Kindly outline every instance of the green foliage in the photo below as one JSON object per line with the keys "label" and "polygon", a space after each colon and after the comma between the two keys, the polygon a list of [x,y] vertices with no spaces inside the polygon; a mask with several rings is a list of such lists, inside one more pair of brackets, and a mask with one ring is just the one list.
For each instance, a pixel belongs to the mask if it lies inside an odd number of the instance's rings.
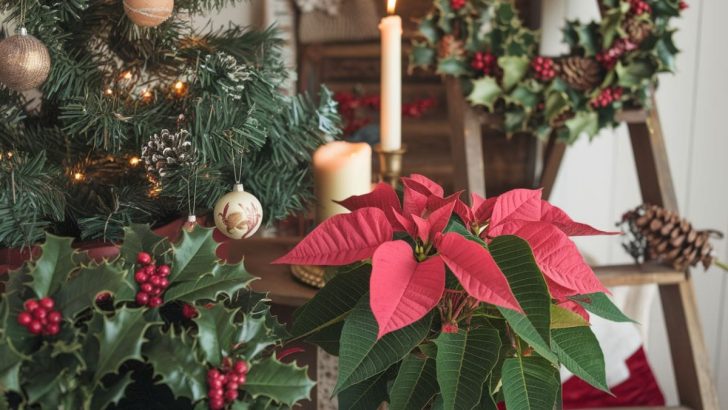
{"label": "green foliage", "polygon": [[596,293],[592,294],[575,296],[569,299],[579,304],[587,310],[592,313],[611,321],[620,322],[629,322],[636,323],[628,317],[610,300],[608,296],[603,293]]}
{"label": "green foliage", "polygon": [[403,360],[396,378],[392,386],[391,393],[390,409],[395,410],[418,410],[424,408],[432,399],[438,390],[435,360],[427,357],[420,357],[414,354],[410,354]]}
{"label": "green foliage", "polygon": [[[3,187],[0,202],[0,246],[16,247],[41,241],[45,231],[76,238],[115,241],[123,237],[122,227],[132,222],[162,224],[188,211],[188,192],[199,187],[193,205],[198,214],[206,212],[235,183],[232,164],[242,156],[242,183],[262,201],[265,222],[279,220],[305,208],[312,198],[310,161],[312,151],[326,140],[339,135],[339,118],[331,94],[323,88],[317,105],[307,95],[285,96],[279,90],[289,76],[280,52],[282,43],[274,29],[250,30],[233,25],[216,30],[211,23],[197,30],[189,17],[244,1],[236,0],[176,0],[174,16],[153,30],[132,25],[119,1],[77,0],[62,2],[28,2],[26,25],[29,31],[47,45],[53,62],[48,80],[42,85],[38,104],[29,104],[25,97],[0,86],[0,183]],[[199,157],[196,166],[168,165],[168,175],[154,182],[146,175],[143,164],[131,166],[129,160],[140,155],[141,148],[154,133],[187,128]],[[21,2],[0,0],[0,13],[14,19],[19,17]],[[181,91],[172,86],[178,81],[184,82]],[[37,112],[26,112],[26,107],[41,107]],[[4,156],[8,151],[15,153],[11,160]]]}
{"label": "green foliage", "polygon": [[[5,407],[30,406],[88,409],[119,408],[138,408],[142,400],[153,398],[148,408],[192,409],[207,405],[207,370],[224,366],[224,358],[248,361],[250,372],[236,404],[254,408],[265,403],[265,408],[285,408],[307,398],[314,383],[307,376],[307,369],[279,362],[271,356],[273,349],[280,346],[286,331],[271,314],[263,296],[248,292],[246,288],[253,278],[241,264],[228,265],[214,257],[217,245],[211,238],[211,229],[197,227],[186,233],[175,244],[153,234],[147,226],[138,225],[125,228],[126,237],[118,256],[98,262],[86,252],[78,252],[71,247],[71,239],[48,235],[39,256],[11,274],[0,303],[0,399],[18,398],[21,402],[12,401]],[[155,309],[137,305],[134,299],[139,286],[134,282],[136,253],[143,250],[153,254],[158,264],[169,263],[175,274],[163,296],[165,304]],[[51,296],[62,315],[61,332],[55,336],[34,336],[16,322],[25,299]],[[196,307],[197,315],[192,321],[182,316],[182,307],[185,303]],[[112,297],[106,300],[97,300],[97,296],[108,292]]]}
{"label": "green foliage", "polygon": [[548,361],[535,355],[530,357],[520,357],[507,359],[504,363],[502,375],[503,381],[503,391],[506,403],[513,408],[528,410],[543,410],[553,408],[560,386],[559,371]]}
{"label": "green foliage", "polygon": [[[553,135],[563,142],[572,143],[583,134],[594,137],[601,128],[616,125],[616,113],[624,107],[649,109],[651,94],[658,84],[657,73],[674,71],[677,49],[672,38],[675,31],[670,25],[671,19],[681,14],[675,0],[650,0],[651,12],[636,15],[627,0],[602,1],[603,19],[598,22],[566,21],[563,29],[564,41],[570,50],[559,56],[542,56],[552,60],[555,76],[546,78],[540,76],[532,65],[538,53],[539,33],[526,26],[512,0],[475,0],[455,11],[447,1],[435,0],[431,10],[419,24],[419,35],[414,39],[410,60],[411,66],[459,78],[463,84],[464,96],[473,106],[481,107],[502,117],[502,130],[507,134],[524,131],[542,138]],[[558,69],[569,63],[568,58],[579,58],[595,67],[590,70],[577,70],[585,81],[574,81],[573,69]],[[592,104],[603,90],[622,87],[621,97],[604,106]],[[477,53],[487,53],[494,55],[498,63],[486,69],[473,63]],[[444,44],[462,44],[462,53],[437,54]],[[613,61],[603,58],[612,55]]]}

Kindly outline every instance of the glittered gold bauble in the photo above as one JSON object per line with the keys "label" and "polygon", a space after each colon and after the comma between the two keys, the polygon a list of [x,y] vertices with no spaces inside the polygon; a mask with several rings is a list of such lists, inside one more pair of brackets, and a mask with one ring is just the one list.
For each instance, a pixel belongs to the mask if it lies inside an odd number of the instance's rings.
{"label": "glittered gold bauble", "polygon": [[51,66],[51,59],[47,48],[42,42],[33,36],[28,34],[25,29],[21,29],[18,35],[12,36],[0,41],[0,83],[15,91],[24,91],[33,89],[44,83],[49,74]]}
{"label": "glittered gold bauble", "polygon": [[242,184],[236,184],[231,192],[223,196],[216,204],[214,208],[214,218],[216,227],[226,236],[233,239],[238,239],[249,238],[258,230],[261,225],[263,214],[262,206],[258,199],[253,195],[245,191]]}
{"label": "glittered gold bauble", "polygon": [[172,14],[174,6],[174,0],[123,0],[124,9],[127,16],[134,24],[145,27],[155,27],[167,20]]}

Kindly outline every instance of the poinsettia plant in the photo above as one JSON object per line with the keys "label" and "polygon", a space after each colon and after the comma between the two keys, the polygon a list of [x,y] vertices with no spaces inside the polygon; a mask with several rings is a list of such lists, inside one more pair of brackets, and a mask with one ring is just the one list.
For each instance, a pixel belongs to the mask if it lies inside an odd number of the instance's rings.
{"label": "poinsettia plant", "polygon": [[488,200],[472,194],[470,207],[460,199],[460,193],[445,197],[442,187],[420,175],[403,178],[403,201],[389,185],[380,184],[368,195],[351,197],[340,203],[352,212],[335,216],[323,223],[277,263],[337,266],[338,272],[316,296],[294,315],[293,336],[314,343],[340,357],[337,393],[341,409],[374,409],[385,400],[392,410],[429,408],[458,409],[493,409],[499,401],[514,409],[552,409],[560,398],[559,366],[563,366],[597,388],[607,391],[603,353],[589,326],[588,311],[615,321],[630,321],[610,301],[603,286],[568,236],[611,234],[572,220],[565,212],[541,199],[541,190],[518,189]]}
{"label": "poinsettia plant", "polygon": [[308,378],[306,369],[279,361],[274,354],[286,332],[271,313],[264,295],[251,292],[247,287],[254,279],[241,264],[226,264],[216,257],[217,242],[212,238],[212,229],[197,227],[183,231],[177,243],[156,235],[142,224],[125,228],[125,239],[117,257],[95,261],[88,252],[80,252],[72,247],[73,239],[48,235],[37,257],[10,274],[0,301],[0,408],[144,409],[283,409],[307,398],[314,383]]}

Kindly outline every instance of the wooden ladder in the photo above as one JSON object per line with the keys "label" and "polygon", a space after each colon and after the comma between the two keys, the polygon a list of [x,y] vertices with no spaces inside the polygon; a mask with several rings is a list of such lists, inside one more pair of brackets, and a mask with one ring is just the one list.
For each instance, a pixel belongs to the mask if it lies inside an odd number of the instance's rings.
{"label": "wooden ladder", "polygon": [[[694,287],[689,271],[679,272],[658,264],[648,263],[641,265],[598,266],[594,270],[607,287],[655,284],[659,286],[659,293],[664,313],[680,404],[694,410],[719,410],[717,394],[710,374],[708,357],[696,304]],[[650,111],[632,111],[620,113],[619,120],[627,123],[636,165],[643,202],[658,205],[673,211],[678,211],[677,199],[669,166],[666,148],[655,101]],[[464,98],[459,80],[455,78],[445,78],[451,127],[451,144],[455,172],[456,190],[464,190],[484,195],[486,191],[484,173],[485,167],[481,132],[484,120],[489,118],[471,107]],[[553,139],[545,145],[543,166],[540,181],[546,199],[551,193],[566,149],[566,145]]]}

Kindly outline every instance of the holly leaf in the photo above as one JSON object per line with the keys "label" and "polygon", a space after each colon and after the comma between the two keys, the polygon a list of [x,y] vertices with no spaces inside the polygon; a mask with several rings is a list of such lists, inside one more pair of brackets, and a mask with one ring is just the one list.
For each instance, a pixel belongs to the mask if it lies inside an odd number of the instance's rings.
{"label": "holly leaf", "polygon": [[209,308],[198,309],[198,316],[193,319],[198,328],[198,344],[203,355],[203,359],[216,367],[221,365],[223,356],[228,356],[232,348],[238,342],[241,331],[236,324],[233,323],[234,311],[230,311],[220,304],[216,304]]}
{"label": "holly leaf", "polygon": [[468,294],[481,301],[521,312],[521,308],[513,294],[505,277],[489,252],[478,243],[471,241],[456,233],[447,233],[438,237],[436,245],[441,257],[459,281]]}
{"label": "holly leaf", "polygon": [[350,272],[340,273],[336,275],[309,301],[295,312],[293,316],[293,324],[291,330],[292,335],[297,338],[307,335],[313,334],[337,323],[341,323],[347,316],[369,289],[370,273],[371,267],[367,265],[358,268]]}
{"label": "holly leaf", "polygon": [[436,44],[439,38],[437,25],[433,19],[429,18],[425,18],[420,22],[419,27],[419,34],[430,44]]}
{"label": "holly leaf", "polygon": [[527,114],[534,110],[538,104],[539,96],[537,92],[522,84],[518,84],[508,96],[506,97],[508,102],[523,107]]}
{"label": "holly leaf", "polygon": [[438,256],[431,257],[419,263],[414,257],[412,248],[407,242],[399,240],[382,244],[374,253],[372,264],[370,303],[379,328],[377,338],[409,325],[421,319],[426,315],[439,303],[445,288],[445,268],[442,259]]}
{"label": "holly leaf", "polygon": [[73,259],[78,252],[72,248],[73,238],[63,238],[47,233],[45,243],[40,246],[42,254],[38,259],[31,262],[31,268],[29,273],[32,277],[32,281],[29,286],[32,288],[38,298],[40,298],[51,295],[58,291],[65,282],[70,273],[77,267]]}
{"label": "holly leaf", "polygon": [[418,42],[414,42],[410,56],[410,61],[411,67],[427,69],[435,64],[437,57],[435,50],[431,47],[424,43]]}
{"label": "holly leaf", "polygon": [[148,358],[148,362],[152,365],[155,377],[160,376],[159,382],[168,386],[175,397],[185,397],[194,402],[205,398],[207,393],[206,378],[206,368],[199,359],[195,340],[185,337],[185,333],[175,334],[174,327],[166,331],[153,332],[149,342],[145,343],[143,349],[144,356]]}
{"label": "holly leaf", "polygon": [[436,371],[445,410],[471,409],[477,405],[480,401],[484,384],[493,367],[498,359],[498,355],[501,345],[501,341],[499,333],[495,328],[479,327],[466,332],[462,330],[457,333],[441,333],[435,341],[437,346]]}
{"label": "holly leaf", "polygon": [[553,125],[554,121],[564,112],[569,109],[570,104],[569,101],[568,96],[564,91],[549,90],[546,95],[544,115],[549,125]]}
{"label": "holly leaf", "polygon": [[553,408],[560,385],[558,370],[546,360],[537,356],[507,358],[503,364],[502,375],[503,391],[506,403],[514,409],[525,410],[540,410]]}
{"label": "holly leaf", "polygon": [[430,358],[422,358],[414,354],[410,354],[403,360],[391,389],[390,398],[390,410],[419,410],[425,408],[439,390],[439,387],[437,382],[436,361]]}
{"label": "holly leaf", "polygon": [[[387,385],[390,379],[392,371],[397,368],[393,367],[388,371],[383,372],[378,375],[347,388],[339,393],[337,397],[338,399],[339,408],[350,410],[366,410],[377,409],[387,399]],[[390,409],[394,410],[397,408],[391,405]]]}
{"label": "holly leaf", "polygon": [[104,387],[100,387],[93,390],[91,401],[91,408],[96,409],[104,409],[113,404],[118,404],[121,399],[125,396],[126,389],[133,381],[132,376],[132,372],[127,372],[120,378],[114,381],[112,385]]}
{"label": "holly leaf", "polygon": [[247,314],[243,316],[243,320],[236,344],[242,345],[236,350],[242,352],[242,355],[249,359],[252,359],[269,347],[277,343],[280,339],[276,332],[268,326],[269,322],[270,314],[258,317]]}
{"label": "holly leaf", "polygon": [[32,376],[32,383],[24,383],[23,388],[27,396],[28,402],[40,405],[40,408],[56,408],[58,404],[68,399],[76,392],[69,392],[67,386],[77,380],[77,373],[82,367],[77,356],[70,354],[59,354],[49,345],[47,344],[38,351],[33,353],[33,360],[28,361],[24,367],[24,372]]}
{"label": "holly leaf", "polygon": [[436,73],[440,75],[448,75],[457,77],[467,74],[467,69],[465,63],[461,59],[453,57],[439,59],[437,63]]}
{"label": "holly leaf", "polygon": [[197,226],[190,231],[183,229],[181,238],[176,244],[172,245],[173,256],[172,270],[168,280],[172,283],[180,281],[195,280],[211,271],[211,268],[217,265],[218,258],[215,253],[218,245],[212,235],[215,228],[205,228]]}
{"label": "holly leaf", "polygon": [[581,24],[576,24],[574,27],[577,40],[577,44],[583,51],[585,57],[594,57],[601,49],[599,40],[600,36],[599,35],[600,25],[595,22],[591,22],[585,25]]}
{"label": "holly leaf", "polygon": [[504,92],[508,92],[513,89],[516,85],[522,81],[529,69],[530,61],[527,56],[503,56],[498,59],[498,64],[503,70],[503,75],[502,84]]}
{"label": "holly leaf", "polygon": [[0,397],[5,392],[9,390],[19,392],[21,391],[19,376],[20,369],[24,358],[10,346],[11,340],[5,339],[0,345]]}
{"label": "holly leaf", "polygon": [[384,371],[401,360],[419,344],[426,336],[429,330],[432,319],[432,314],[427,316],[421,320],[409,326],[386,335],[380,339],[377,338],[378,326],[369,305],[369,298],[366,294],[357,304],[345,322],[341,337],[338,380],[335,394],[378,374]]}
{"label": "holly leaf", "polygon": [[344,265],[371,258],[377,247],[383,243],[392,239],[393,232],[390,223],[382,210],[375,208],[363,208],[351,213],[336,215],[326,220],[307,236],[289,253],[273,262],[275,264],[325,265],[329,266]]}
{"label": "holly leaf", "polygon": [[598,116],[596,112],[590,111],[578,111],[574,117],[566,121],[565,124],[569,131],[568,143],[574,143],[582,133],[586,133],[591,138],[595,136],[599,131]]}
{"label": "holly leaf", "polygon": [[622,21],[623,13],[619,8],[610,8],[602,18],[602,22],[599,29],[602,36],[602,41],[601,48],[606,50],[611,47],[616,37],[618,36]]}
{"label": "holly leaf", "polygon": [[656,65],[652,62],[645,59],[635,60],[625,65],[620,60],[615,69],[618,80],[618,85],[630,89],[634,89],[642,86],[649,82],[655,73],[657,69]]}
{"label": "holly leaf", "polygon": [[299,401],[310,398],[310,393],[315,383],[309,379],[307,373],[308,367],[301,368],[294,364],[286,364],[282,363],[273,357],[269,357],[251,367],[246,379],[245,388],[246,392],[252,395],[253,398],[264,396],[291,407]]}
{"label": "holly leaf", "polygon": [[134,288],[126,280],[127,270],[117,263],[111,264],[105,260],[102,264],[93,263],[88,266],[83,266],[59,291],[55,296],[56,308],[62,312],[64,318],[73,318],[80,312],[93,306],[98,295],[103,292],[109,292],[113,295],[122,294],[133,294]]}
{"label": "holly leaf", "polygon": [[103,316],[103,324],[100,332],[93,335],[98,342],[98,361],[94,377],[94,384],[98,384],[107,373],[115,373],[121,365],[128,360],[135,360],[144,361],[141,350],[145,340],[145,334],[149,328],[162,324],[162,322],[148,321],[145,317],[145,309],[131,309],[124,306],[116,310],[116,314],[111,317]]}
{"label": "holly leaf", "polygon": [[675,57],[679,50],[674,43],[673,36],[677,30],[667,30],[664,35],[659,38],[655,45],[655,48],[659,62],[659,67],[660,71],[675,72]]}
{"label": "holly leaf", "polygon": [[532,249],[537,263],[545,277],[552,295],[557,299],[563,299],[578,294],[586,294],[606,291],[606,289],[585,261],[574,244],[565,233],[549,223],[537,221],[509,221],[502,225],[501,234],[515,235],[527,241]]}
{"label": "holly leaf", "polygon": [[608,393],[610,393],[606,378],[604,356],[598,341],[592,331],[588,326],[579,326],[560,329],[554,329],[552,332],[552,347],[557,354],[561,363],[574,374],[594,387]]}
{"label": "holly leaf", "polygon": [[471,93],[467,96],[467,100],[472,104],[476,106],[485,106],[491,111],[493,111],[495,103],[502,94],[503,92],[498,84],[496,79],[492,77],[487,76],[482,78],[471,81],[473,86]]}
{"label": "holly leaf", "polygon": [[147,224],[133,224],[124,227],[124,236],[123,243],[120,250],[120,256],[125,262],[127,266],[135,263],[138,253],[143,252],[147,252],[156,260],[163,260],[164,255],[168,252],[171,246],[167,238],[158,235],[153,232]]}
{"label": "holly leaf", "polygon": [[599,292],[601,293],[583,294],[570,297],[569,299],[579,304],[588,311],[605,319],[616,322],[627,322],[636,323],[636,322],[624,314],[611,300],[606,294]]}
{"label": "holly leaf", "polygon": [[193,304],[200,300],[206,300],[215,301],[222,295],[226,296],[228,299],[239,290],[247,287],[250,283],[256,279],[246,271],[243,263],[235,264],[226,264],[216,263],[210,274],[204,275],[195,280],[174,283],[165,293],[165,300],[178,300]]}

